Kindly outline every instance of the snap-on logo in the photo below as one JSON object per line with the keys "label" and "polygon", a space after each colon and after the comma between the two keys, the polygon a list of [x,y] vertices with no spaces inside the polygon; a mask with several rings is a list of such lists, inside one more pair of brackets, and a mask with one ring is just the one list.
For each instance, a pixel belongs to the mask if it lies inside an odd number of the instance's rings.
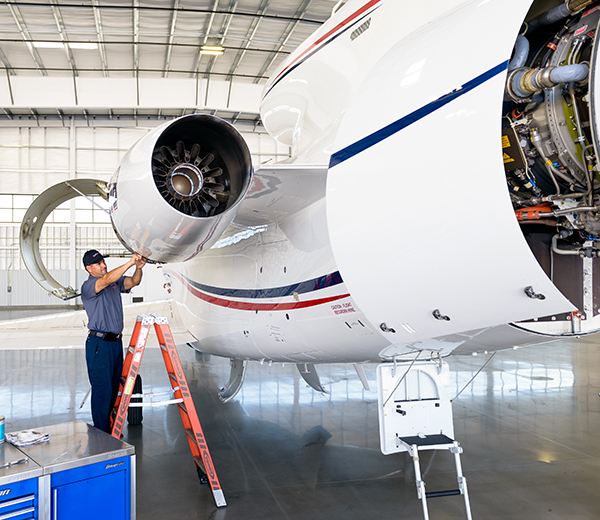
{"label": "snap-on logo", "polygon": [[0,496],[6,496],[6,495],[10,494],[11,490],[12,489],[3,489],[5,490],[0,490]]}
{"label": "snap-on logo", "polygon": [[115,468],[119,466],[125,465],[125,461],[113,464],[107,464],[105,467],[105,469],[111,469]]}

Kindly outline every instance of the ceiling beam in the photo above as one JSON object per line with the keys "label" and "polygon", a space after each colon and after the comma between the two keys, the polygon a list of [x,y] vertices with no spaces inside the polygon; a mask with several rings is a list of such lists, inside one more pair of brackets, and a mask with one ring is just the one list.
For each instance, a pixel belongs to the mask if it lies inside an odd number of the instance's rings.
{"label": "ceiling beam", "polygon": [[[108,68],[107,72],[129,72],[136,73],[136,69],[138,73],[164,73],[166,69],[151,69],[141,68],[137,69],[129,68]],[[257,82],[268,78],[264,76],[259,76],[252,74],[242,74],[236,73],[232,76],[239,78],[253,79]],[[71,68],[61,67],[50,67],[45,69],[48,72],[70,72]],[[172,73],[190,75],[194,75],[196,71],[175,69],[172,69],[168,72]],[[16,72],[21,71],[33,71],[38,70],[37,67],[18,67],[12,66],[12,70]],[[100,72],[100,69],[96,68],[89,68],[79,67],[77,72]],[[230,76],[230,72],[214,72],[214,71],[207,74],[211,76]]]}
{"label": "ceiling beam", "polygon": [[65,26],[60,9],[58,5],[58,0],[50,0],[52,10],[54,17],[62,42],[63,42],[67,58],[71,67],[74,76],[78,75],[73,55],[71,48],[69,44],[69,40],[67,35]]}
{"label": "ceiling beam", "polygon": [[139,39],[140,11],[139,10],[139,0],[133,0],[133,21],[132,19],[133,27],[133,37],[134,41],[133,52],[134,56],[133,61],[133,67],[135,71],[135,77],[138,78],[139,60],[139,45],[138,47]]}
{"label": "ceiling beam", "polygon": [[[230,74],[234,74],[236,71],[241,61],[245,55],[250,44],[258,28],[261,18],[258,17],[253,19],[247,32],[244,43],[236,55],[229,70]],[[257,12],[258,15],[264,14],[269,6],[271,0],[262,0]],[[227,79],[231,80],[233,76],[228,76]]]}
{"label": "ceiling beam", "polygon": [[38,127],[39,125],[39,114],[36,110],[32,108],[30,111],[32,113],[36,120]]}
{"label": "ceiling beam", "polygon": [[[195,43],[188,43],[174,42],[170,43],[151,41],[138,42],[139,47],[146,46],[183,47],[181,48],[190,47],[199,48],[199,44]],[[270,53],[277,52],[272,49],[249,47],[244,44],[240,47],[237,47],[229,45],[223,46],[226,51],[240,51],[249,52]],[[109,41],[102,44],[104,46],[124,45],[131,46],[132,41]],[[0,38],[0,44],[5,43],[23,43],[23,39],[5,38]],[[51,42],[55,42],[55,40],[37,38],[31,40],[33,44]],[[69,44],[72,45],[79,43],[90,43],[89,40],[77,40],[69,39]],[[279,54],[287,55],[291,54],[291,51],[279,50]],[[6,59],[5,68],[12,68]],[[4,55],[0,48],[0,58]]]}
{"label": "ceiling beam", "polygon": [[[234,13],[237,17],[257,17],[274,20],[289,21],[314,25],[322,25],[326,19],[310,19],[302,17],[264,14],[262,15],[242,11]],[[112,4],[108,5],[96,3],[92,0],[93,5],[61,2],[61,9],[88,9],[93,6],[98,9],[115,10],[130,10],[133,8],[128,5],[118,5]],[[220,10],[215,7],[212,9],[189,7],[179,7],[177,10],[181,13],[193,13],[223,15],[231,14],[226,10]],[[40,7],[47,7],[47,3],[33,2],[14,0],[3,0],[11,3],[15,6]],[[135,7],[141,11],[174,11],[173,7],[142,5]]]}
{"label": "ceiling beam", "polygon": [[106,77],[108,77],[108,68],[104,38],[103,28],[102,23],[98,0],[92,0],[92,5],[97,36],[100,55],[101,59],[103,74]]}
{"label": "ceiling beam", "polygon": [[168,77],[168,73],[172,56],[173,45],[175,34],[177,19],[178,10],[180,0],[174,0],[173,5],[173,11],[171,16],[171,20],[169,33],[169,37],[167,45],[167,52],[164,69],[165,69],[164,77]]}
{"label": "ceiling beam", "polygon": [[[230,0],[230,3],[227,15],[225,15],[218,38],[217,45],[222,46],[225,39],[230,26],[232,20],[232,16],[235,12],[238,6],[239,0]],[[206,68],[204,72],[204,78],[208,77],[207,75],[211,72],[213,68],[217,58],[217,56],[211,55],[209,61]]]}
{"label": "ceiling beam", "polygon": [[[219,0],[214,0],[213,7],[213,11],[210,16],[207,24],[205,33],[200,47],[207,44],[208,39],[208,35],[210,34],[214,21],[215,15],[215,11],[218,6]],[[202,56],[199,48],[196,58],[194,66],[194,70],[196,73],[199,69],[200,63]]]}
{"label": "ceiling beam", "polygon": [[48,75],[38,52],[32,42],[32,38],[28,30],[19,8],[17,4],[12,0],[6,0],[7,4],[19,31],[33,59],[36,64],[37,68],[43,76]]}
{"label": "ceiling beam", "polygon": [[[297,26],[301,18],[305,15],[308,8],[312,2],[312,0],[302,0],[302,1],[294,16],[295,20],[289,23],[283,33],[278,44],[274,50],[273,54],[269,56],[259,71],[258,76],[264,76],[266,72],[273,63],[277,56],[279,51],[286,45],[294,30]],[[255,79],[254,82],[257,83],[261,80]]]}
{"label": "ceiling beam", "polygon": [[3,64],[9,75],[16,75],[16,72],[11,65],[8,59],[0,47],[0,60]]}

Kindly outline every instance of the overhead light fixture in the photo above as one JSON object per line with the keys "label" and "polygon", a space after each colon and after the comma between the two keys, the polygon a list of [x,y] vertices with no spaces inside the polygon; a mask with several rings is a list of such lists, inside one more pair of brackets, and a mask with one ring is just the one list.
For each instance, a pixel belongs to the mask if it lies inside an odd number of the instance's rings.
{"label": "overhead light fixture", "polygon": [[98,49],[98,44],[93,42],[82,42],[78,43],[66,42],[73,49],[94,50]]}
{"label": "overhead light fixture", "polygon": [[35,47],[38,48],[64,48],[64,44],[61,42],[32,42]]}
{"label": "overhead light fixture", "polygon": [[213,55],[218,56],[223,54],[225,49],[221,46],[213,46],[203,45],[200,49],[200,54],[209,55]]}
{"label": "overhead light fixture", "polygon": [[55,48],[60,49],[64,48],[65,43],[69,45],[73,49],[94,50],[98,48],[98,44],[91,42],[69,42],[47,41],[39,41],[37,42],[32,42],[36,48]]}

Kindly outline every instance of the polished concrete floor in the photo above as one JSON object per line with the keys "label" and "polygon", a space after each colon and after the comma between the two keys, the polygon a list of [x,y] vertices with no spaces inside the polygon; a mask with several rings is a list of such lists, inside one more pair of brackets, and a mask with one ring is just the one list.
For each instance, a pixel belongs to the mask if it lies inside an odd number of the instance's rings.
{"label": "polished concrete floor", "polygon": [[[307,386],[292,366],[250,364],[243,389],[231,403],[221,404],[216,393],[228,378],[229,360],[199,356],[185,345],[179,351],[228,506],[217,510],[208,486],[200,487],[176,407],[144,409],[143,425],[126,427],[124,440],[135,446],[137,457],[137,517],[142,520],[165,519],[289,520],[418,519],[424,517],[415,491],[413,464],[406,454],[384,456],[380,453],[376,393],[364,391],[351,365],[329,365],[318,368],[328,394],[319,394]],[[454,402],[455,435],[465,450],[461,460],[468,482],[474,519],[600,519],[600,337],[577,340],[563,340],[550,345],[499,352]],[[83,350],[0,350],[0,415],[5,415],[7,431],[79,420],[90,422],[89,400],[79,408],[88,387]],[[424,452],[421,464],[428,490],[456,488],[453,460],[448,452]],[[167,390],[169,385],[158,349],[147,350],[141,367],[145,392]],[[486,361],[486,357],[450,357],[451,389],[457,394]],[[461,496],[430,499],[431,520],[466,518]],[[375,389],[375,368],[369,365],[366,375]]]}

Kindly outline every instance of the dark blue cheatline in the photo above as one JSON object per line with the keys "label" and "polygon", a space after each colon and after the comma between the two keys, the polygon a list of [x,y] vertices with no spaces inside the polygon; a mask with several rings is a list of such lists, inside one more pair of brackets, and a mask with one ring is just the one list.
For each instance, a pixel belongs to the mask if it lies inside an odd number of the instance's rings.
{"label": "dark blue cheatline", "polygon": [[189,284],[197,289],[210,294],[229,297],[253,299],[266,298],[278,298],[292,295],[295,293],[300,294],[307,293],[337,285],[343,283],[342,277],[338,271],[330,274],[310,280],[286,286],[263,289],[238,289],[215,287],[206,285],[193,281],[185,276],[183,277]]}
{"label": "dark blue cheatline", "polygon": [[446,105],[455,99],[474,89],[507,69],[508,61],[506,61],[484,73],[449,93],[403,117],[385,127],[333,154],[330,161],[329,169],[349,159],[384,140]]}

